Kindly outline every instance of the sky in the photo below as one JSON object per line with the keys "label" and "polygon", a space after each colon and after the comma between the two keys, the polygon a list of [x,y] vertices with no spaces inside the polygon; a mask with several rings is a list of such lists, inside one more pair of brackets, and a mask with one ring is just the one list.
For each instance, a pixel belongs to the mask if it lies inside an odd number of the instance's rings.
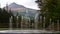
{"label": "sky", "polygon": [[28,8],[37,9],[38,10],[39,9],[37,5],[38,4],[34,2],[37,0],[0,0],[0,3],[1,7],[7,6],[5,5],[8,4],[8,5],[14,2],[20,5],[22,5]]}

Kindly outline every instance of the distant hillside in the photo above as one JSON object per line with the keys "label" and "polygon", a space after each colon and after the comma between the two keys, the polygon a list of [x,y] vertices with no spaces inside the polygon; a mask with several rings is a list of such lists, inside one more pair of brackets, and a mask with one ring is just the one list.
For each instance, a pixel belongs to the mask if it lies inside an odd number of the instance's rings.
{"label": "distant hillside", "polygon": [[[27,10],[28,12],[28,14],[32,16],[34,16],[37,12],[37,10],[29,8],[24,7],[23,5],[19,5],[15,3],[10,3],[12,4],[8,5],[8,9],[10,10],[10,8],[15,16],[17,13],[17,12],[22,15],[25,15]],[[7,7],[4,8],[7,10]]]}

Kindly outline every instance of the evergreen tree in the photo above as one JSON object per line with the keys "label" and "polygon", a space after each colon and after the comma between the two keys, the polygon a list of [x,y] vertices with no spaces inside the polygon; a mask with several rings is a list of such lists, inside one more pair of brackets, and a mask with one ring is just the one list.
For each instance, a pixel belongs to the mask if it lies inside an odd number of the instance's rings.
{"label": "evergreen tree", "polygon": [[[36,2],[38,3],[38,6],[39,6],[42,15],[45,15],[46,16],[46,26],[48,26],[49,25],[49,19],[52,18],[52,21],[54,21],[55,24],[58,18],[60,20],[60,0],[37,0]],[[42,20],[43,21],[43,20]],[[43,23],[43,22],[42,22]]]}
{"label": "evergreen tree", "polygon": [[3,8],[2,10],[0,7],[0,23],[9,23],[9,19],[12,14],[13,13],[8,13],[8,11],[7,11]]}

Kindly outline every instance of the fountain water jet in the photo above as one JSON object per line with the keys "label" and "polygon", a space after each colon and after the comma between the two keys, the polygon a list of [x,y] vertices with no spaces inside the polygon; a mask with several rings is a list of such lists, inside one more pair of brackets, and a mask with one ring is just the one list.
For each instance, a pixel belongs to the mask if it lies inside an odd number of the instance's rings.
{"label": "fountain water jet", "polygon": [[[40,16],[40,23],[42,24],[42,20],[42,16]],[[42,30],[42,25],[41,25],[40,26]]]}
{"label": "fountain water jet", "polygon": [[29,30],[30,28],[30,17],[29,19]]}
{"label": "fountain water jet", "polygon": [[28,10],[26,9],[25,21],[25,28],[28,28],[29,27],[28,24],[29,19],[28,14]]}
{"label": "fountain water jet", "polygon": [[12,25],[13,19],[12,15],[9,20],[9,27],[10,29],[8,30],[12,30]]}
{"label": "fountain water jet", "polygon": [[37,27],[38,23],[38,14],[39,16],[38,12],[35,16],[35,29],[39,28]]}
{"label": "fountain water jet", "polygon": [[18,20],[19,17],[17,15],[17,21],[16,22],[17,26],[16,24],[17,28],[18,30],[18,23],[19,25]]}
{"label": "fountain water jet", "polygon": [[23,15],[21,18],[21,30],[23,27]]}
{"label": "fountain water jet", "polygon": [[43,28],[45,31],[45,15],[44,18]]}
{"label": "fountain water jet", "polygon": [[54,31],[54,21],[52,22],[53,30],[51,31]]}
{"label": "fountain water jet", "polygon": [[52,21],[51,23],[52,19],[50,17],[50,31],[52,28]]}
{"label": "fountain water jet", "polygon": [[57,28],[59,32],[59,18],[57,21]]}

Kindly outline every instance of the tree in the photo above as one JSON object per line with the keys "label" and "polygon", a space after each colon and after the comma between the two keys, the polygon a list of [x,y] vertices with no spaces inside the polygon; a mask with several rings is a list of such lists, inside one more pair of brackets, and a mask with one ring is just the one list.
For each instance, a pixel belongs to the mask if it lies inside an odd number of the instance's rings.
{"label": "tree", "polygon": [[[60,0],[38,0],[36,1],[37,2],[40,9],[40,11],[42,15],[45,15],[46,16],[46,26],[48,26],[49,25],[49,19],[52,18],[52,21],[54,20],[55,21],[57,20],[57,18],[60,20],[60,10],[59,9],[60,9]],[[44,21],[42,20],[42,21]],[[43,18],[42,18],[43,19]],[[42,22],[43,23],[43,22]],[[48,24],[48,25],[47,25]]]}
{"label": "tree", "polygon": [[3,8],[4,9],[0,8],[0,23],[9,23],[9,19],[12,14],[13,13],[8,13],[8,11],[7,11]]}
{"label": "tree", "polygon": [[39,19],[40,21],[40,15],[42,18],[40,22],[42,27],[43,27],[43,19],[45,15],[45,10],[46,12],[45,7],[46,9],[44,2],[44,0],[38,0],[35,2],[39,4],[38,5],[40,9]]}

